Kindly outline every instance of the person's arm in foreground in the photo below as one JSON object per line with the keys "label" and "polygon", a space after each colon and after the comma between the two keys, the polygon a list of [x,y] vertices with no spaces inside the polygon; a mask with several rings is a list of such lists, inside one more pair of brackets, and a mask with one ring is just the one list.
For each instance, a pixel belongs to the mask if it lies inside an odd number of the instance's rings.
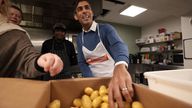
{"label": "person's arm in foreground", "polygon": [[42,55],[37,59],[37,65],[43,68],[45,72],[49,72],[51,76],[54,76],[60,72],[61,72],[61,71],[63,68],[63,63],[61,59],[56,55],[51,53],[47,53]]}
{"label": "person's arm in foreground", "polygon": [[116,101],[119,107],[117,108],[123,108],[123,99],[124,97],[125,101],[130,102],[132,99],[133,95],[132,80],[130,75],[128,71],[127,72],[128,66],[128,51],[127,47],[120,38],[116,31],[112,26],[108,25],[108,30],[105,30],[107,34],[106,37],[108,41],[111,53],[115,61],[115,67],[113,72],[113,76],[110,82],[109,87],[109,100],[110,108],[114,108],[114,102]]}
{"label": "person's arm in foreground", "polygon": [[110,108],[115,108],[114,101],[114,99],[117,103],[119,107],[117,108],[123,108],[123,98],[124,98],[126,102],[130,102],[132,101],[133,93],[134,95],[132,84],[132,80],[130,75],[128,71],[127,70],[126,66],[123,64],[118,64],[120,65],[116,65],[113,73],[113,76],[110,82],[109,87],[109,102]]}
{"label": "person's arm in foreground", "polygon": [[[17,71],[22,72],[23,75],[27,78],[31,78],[42,75],[45,72],[50,72],[51,76],[53,76],[60,72],[61,71],[63,67],[63,63],[61,59],[57,55],[49,53],[48,53],[41,55],[40,54],[34,47],[29,39],[24,32],[22,32],[18,30],[12,30],[14,31],[7,32],[5,35],[6,39],[9,39],[11,44],[13,45],[8,48],[11,49],[15,49],[15,52],[11,55],[12,59],[15,59],[18,64],[16,64],[17,68]],[[17,37],[13,37],[14,34]],[[9,50],[6,52],[8,53]]]}

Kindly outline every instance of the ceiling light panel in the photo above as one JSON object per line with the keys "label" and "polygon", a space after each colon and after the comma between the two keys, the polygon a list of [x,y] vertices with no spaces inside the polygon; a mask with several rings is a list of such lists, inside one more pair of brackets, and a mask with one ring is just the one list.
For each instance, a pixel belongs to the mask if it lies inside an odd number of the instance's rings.
{"label": "ceiling light panel", "polygon": [[126,9],[119,14],[132,17],[134,17],[142,13],[147,10],[147,9],[140,7],[132,5]]}

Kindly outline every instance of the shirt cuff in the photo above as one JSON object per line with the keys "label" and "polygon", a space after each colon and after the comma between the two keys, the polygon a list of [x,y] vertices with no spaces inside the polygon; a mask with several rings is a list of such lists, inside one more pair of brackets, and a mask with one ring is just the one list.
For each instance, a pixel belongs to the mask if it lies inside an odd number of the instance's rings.
{"label": "shirt cuff", "polygon": [[43,72],[44,72],[44,68],[40,67],[37,62],[37,61],[41,55],[37,57],[35,61],[35,67],[38,71]]}
{"label": "shirt cuff", "polygon": [[127,68],[128,66],[127,62],[123,61],[119,61],[115,63],[115,67],[116,66],[120,64],[124,64]]}

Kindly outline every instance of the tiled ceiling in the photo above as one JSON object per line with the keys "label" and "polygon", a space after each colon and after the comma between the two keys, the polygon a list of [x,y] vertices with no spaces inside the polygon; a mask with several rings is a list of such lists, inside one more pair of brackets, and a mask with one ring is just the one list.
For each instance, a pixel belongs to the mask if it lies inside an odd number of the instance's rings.
{"label": "tiled ceiling", "polygon": [[[141,27],[149,25],[167,18],[177,17],[179,18],[182,16],[188,15],[192,16],[192,0],[103,0],[103,9],[110,10],[105,16],[101,16],[96,19],[100,20],[105,21],[122,24],[129,25],[137,26]],[[149,9],[148,10],[141,14],[133,18],[120,15],[120,12],[129,6],[131,5],[134,5],[142,7]]]}

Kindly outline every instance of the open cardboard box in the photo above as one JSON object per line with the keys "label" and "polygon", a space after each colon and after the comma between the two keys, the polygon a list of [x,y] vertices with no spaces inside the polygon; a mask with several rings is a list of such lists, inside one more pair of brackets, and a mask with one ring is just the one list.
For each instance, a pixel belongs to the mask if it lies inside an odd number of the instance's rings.
{"label": "open cardboard box", "polygon": [[[61,100],[61,108],[70,108],[71,105],[74,98],[81,97],[83,93],[83,89],[88,86],[95,88],[93,89],[98,89],[100,85],[105,84],[103,85],[108,85],[108,84],[110,80],[109,78],[87,78],[67,79],[63,80],[43,81],[26,80],[20,79],[14,79],[0,78],[0,108],[46,108],[49,102],[50,102],[55,99],[57,99]],[[144,106],[144,108],[192,108],[192,104],[190,104],[186,103],[165,95],[156,92],[149,89],[145,86],[136,84],[134,84],[135,94],[135,100],[139,100]]]}
{"label": "open cardboard box", "polygon": [[0,108],[46,108],[47,105],[50,101],[50,82],[36,81],[20,79],[2,78],[0,78]]}

